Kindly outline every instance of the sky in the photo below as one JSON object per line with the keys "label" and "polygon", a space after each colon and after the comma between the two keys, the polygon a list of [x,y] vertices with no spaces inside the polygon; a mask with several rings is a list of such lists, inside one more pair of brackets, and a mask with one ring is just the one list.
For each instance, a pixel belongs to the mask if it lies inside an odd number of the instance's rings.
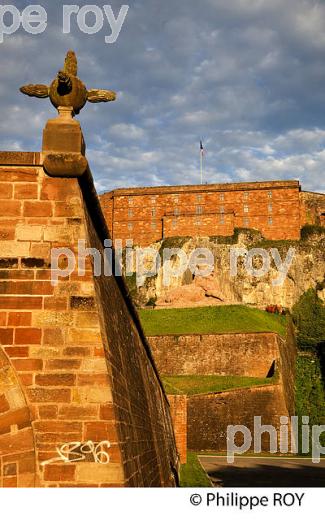
{"label": "sky", "polygon": [[[79,59],[79,76],[89,88],[103,88],[115,90],[118,96],[116,102],[105,104],[88,104],[79,115],[87,146],[87,155],[99,193],[119,187],[195,184],[200,183],[199,146],[201,138],[204,146],[204,183],[257,181],[284,179],[299,179],[305,190],[325,192],[324,170],[325,162],[325,2],[309,0],[124,0],[129,9],[116,43],[105,43],[105,37],[112,32],[106,18],[102,30],[95,34],[85,34],[78,26],[76,17],[71,17],[71,34],[63,34],[63,4],[70,5],[68,1],[40,1],[47,13],[47,28],[42,34],[31,35],[21,28],[11,35],[5,35],[0,47],[0,150],[37,151],[41,149],[42,131],[48,118],[55,117],[55,110],[49,101],[25,97],[17,90],[25,83],[50,83],[62,66],[67,49],[74,49]],[[96,6],[111,5],[116,18],[124,1],[92,1]],[[30,2],[17,1],[10,3],[22,11]],[[91,26],[96,19],[90,14],[86,22]],[[87,1],[76,4],[81,7],[91,2]]]}

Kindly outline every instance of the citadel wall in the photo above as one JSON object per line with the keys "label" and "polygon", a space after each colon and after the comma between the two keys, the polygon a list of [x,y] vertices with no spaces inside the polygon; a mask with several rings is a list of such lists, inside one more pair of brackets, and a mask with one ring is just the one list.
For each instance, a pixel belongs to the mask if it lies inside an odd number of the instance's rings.
{"label": "citadel wall", "polygon": [[[89,171],[80,178],[51,178],[44,172],[40,153],[0,153],[0,432],[1,485],[10,487],[89,486],[174,486],[177,480],[178,461],[169,407],[148,345],[122,280],[114,277],[94,277],[92,263],[87,258],[85,274],[80,276],[74,271],[54,286],[51,282],[51,248],[69,248],[78,260],[78,240],[85,239],[87,246],[102,249],[102,242],[108,235]],[[109,456],[109,463],[99,463],[92,453],[82,456],[82,444],[92,441],[97,450],[103,449]],[[77,445],[68,462],[59,457],[57,450],[71,441]],[[63,256],[60,260],[60,268],[66,267],[67,259]],[[109,447],[99,445],[103,441],[111,443]]]}
{"label": "citadel wall", "polygon": [[[320,223],[325,204],[325,195],[320,194],[318,197],[308,196],[302,192],[298,181],[273,181],[261,182],[181,186],[172,186],[145,188],[118,189],[101,195],[100,199],[104,214],[114,239],[132,239],[136,244],[147,245],[171,236],[203,236],[232,235],[235,228],[251,228],[259,230],[266,239],[299,239],[301,227],[307,223]],[[308,209],[312,205],[313,210]]]}
{"label": "citadel wall", "polygon": [[166,375],[236,375],[265,378],[270,373],[273,363],[279,357],[278,334],[270,333],[209,334],[177,335],[165,335],[148,337],[156,363],[161,374]]}
{"label": "citadel wall", "polygon": [[[269,384],[187,396],[185,401],[180,399],[186,396],[169,396],[173,405],[173,416],[178,419],[177,432],[184,430],[186,420],[187,434],[187,449],[194,451],[208,450],[219,451],[227,451],[227,425],[244,425],[253,435],[254,429],[254,417],[261,417],[261,424],[269,425],[274,428],[278,437],[281,425],[280,416],[288,417],[288,430],[291,431],[291,417],[295,415],[295,370],[297,350],[292,323],[288,320],[286,339],[274,333],[237,334],[185,335],[153,336],[148,338],[161,375],[202,375],[245,376],[265,378],[273,376]],[[262,436],[262,451],[269,451],[270,439],[268,434]],[[184,450],[184,437],[180,436],[178,442],[183,454]],[[239,446],[242,442],[242,437],[238,436],[237,441]]]}

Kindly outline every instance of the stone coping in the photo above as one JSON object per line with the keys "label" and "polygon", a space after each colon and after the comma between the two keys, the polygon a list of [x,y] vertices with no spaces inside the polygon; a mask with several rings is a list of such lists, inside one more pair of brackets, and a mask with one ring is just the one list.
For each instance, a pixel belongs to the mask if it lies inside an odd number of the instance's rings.
{"label": "stone coping", "polygon": [[107,194],[113,196],[142,195],[146,194],[153,195],[167,194],[170,193],[175,194],[185,192],[200,192],[227,191],[258,190],[265,190],[274,188],[278,189],[295,188],[300,188],[300,182],[296,180],[280,180],[278,181],[249,182],[243,183],[229,183],[217,184],[195,185],[162,186],[152,187],[119,188],[109,192],[101,193],[100,196]]}
{"label": "stone coping", "polygon": [[[165,337],[191,337],[193,336],[197,337],[214,336],[220,336],[231,335],[229,336],[238,335],[243,335],[247,336],[252,335],[264,335],[266,334],[274,336],[282,337],[278,332],[272,331],[264,331],[248,332],[242,331],[244,332],[222,332],[200,333],[171,333],[151,335],[147,335],[148,339],[152,338]],[[154,310],[160,310],[159,308]]]}
{"label": "stone coping", "polygon": [[10,151],[0,151],[0,166],[42,166],[41,153],[37,152],[32,152]]}

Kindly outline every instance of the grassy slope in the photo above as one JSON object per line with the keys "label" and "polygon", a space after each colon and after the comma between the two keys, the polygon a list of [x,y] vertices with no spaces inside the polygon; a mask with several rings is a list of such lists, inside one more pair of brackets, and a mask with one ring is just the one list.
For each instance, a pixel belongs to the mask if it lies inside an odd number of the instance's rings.
{"label": "grassy slope", "polygon": [[259,332],[266,332],[273,331],[285,336],[285,331],[286,317],[270,314],[264,311],[240,305],[230,305],[228,306],[204,307],[188,308],[166,309],[155,310],[143,309],[139,311],[140,318],[146,335],[181,334],[189,334],[193,333],[204,334],[214,333]]}
{"label": "grassy slope", "polygon": [[[138,312],[146,335],[206,333],[255,332],[266,332],[270,331],[285,335],[286,323],[285,317],[273,315],[259,310],[243,306],[233,306],[212,307],[156,310],[143,309]],[[269,383],[273,382],[273,379],[252,378],[236,376],[229,377],[219,376],[173,376],[175,377],[163,377],[166,393],[177,394],[185,393],[190,395]],[[195,453],[188,452],[187,459],[187,464],[181,466],[181,487],[211,487],[211,483],[199,462]]]}
{"label": "grassy slope", "polygon": [[211,487],[211,483],[199,462],[195,453],[188,452],[187,457],[187,463],[181,466],[180,479],[180,483],[181,487]]}
{"label": "grassy slope", "polygon": [[259,378],[239,376],[216,376],[218,375],[200,376],[164,376],[162,377],[166,393],[169,394],[181,394],[194,395],[227,390],[235,388],[241,388],[274,383],[274,378]]}

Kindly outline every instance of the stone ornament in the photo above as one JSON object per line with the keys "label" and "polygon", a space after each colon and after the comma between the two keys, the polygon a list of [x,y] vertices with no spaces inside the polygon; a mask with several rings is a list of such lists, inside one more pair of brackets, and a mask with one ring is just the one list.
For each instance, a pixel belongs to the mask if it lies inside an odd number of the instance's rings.
{"label": "stone ornament", "polygon": [[78,66],[76,54],[70,50],[66,56],[64,68],[58,72],[57,76],[50,86],[38,84],[32,84],[23,86],[19,89],[22,93],[31,97],[44,98],[49,97],[51,102],[55,108],[64,107],[72,107],[72,115],[79,114],[80,110],[84,107],[87,101],[91,103],[96,103],[114,101],[116,98],[116,93],[112,91],[95,89],[87,90],[86,86],[77,76],[78,70]]}

